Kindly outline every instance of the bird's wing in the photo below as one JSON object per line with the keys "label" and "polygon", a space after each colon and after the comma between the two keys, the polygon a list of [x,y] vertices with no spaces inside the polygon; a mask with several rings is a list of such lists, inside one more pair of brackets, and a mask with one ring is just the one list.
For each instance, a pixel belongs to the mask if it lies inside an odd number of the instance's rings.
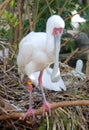
{"label": "bird's wing", "polygon": [[59,91],[66,90],[66,87],[63,80],[62,81],[61,75],[59,81],[57,82],[52,82],[51,79],[52,69],[50,68],[46,68],[48,69],[45,69],[43,76],[43,86],[49,90]]}
{"label": "bird's wing", "polygon": [[[42,86],[45,88],[49,90],[59,91],[66,90],[66,86],[65,86],[64,82],[60,76],[60,80],[57,82],[52,82],[51,79],[52,69],[50,68],[46,68],[48,69],[45,69],[43,74],[42,81]],[[38,80],[39,72],[37,72],[33,73],[30,77],[30,78],[36,86],[37,84],[38,86]]]}
{"label": "bird's wing", "polygon": [[25,37],[23,38],[19,44],[19,53],[18,51],[17,61],[18,67],[22,67],[23,66],[24,67],[31,59],[32,48],[32,44],[29,43],[31,42],[30,39],[32,34],[30,33]]}
{"label": "bird's wing", "polygon": [[[38,33],[32,32],[30,33],[22,39],[19,45],[19,52],[17,58],[18,69],[21,70],[18,72],[22,72],[26,66],[27,64],[29,67],[31,61],[33,65],[34,63],[34,67],[35,65],[37,66],[36,62],[37,63],[39,64],[39,62],[41,59],[44,63],[45,61],[45,57],[44,53],[41,52],[44,52],[44,48],[46,50],[45,48],[46,44],[45,45],[46,41],[46,33],[42,33],[40,32]],[[37,70],[33,70],[33,72],[35,71]]]}

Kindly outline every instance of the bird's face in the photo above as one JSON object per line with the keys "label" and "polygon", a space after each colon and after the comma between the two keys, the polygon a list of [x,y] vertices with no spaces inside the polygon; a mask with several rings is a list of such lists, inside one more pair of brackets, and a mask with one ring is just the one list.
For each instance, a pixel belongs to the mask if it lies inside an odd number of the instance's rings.
{"label": "bird's face", "polygon": [[55,38],[56,35],[60,35],[61,36],[63,32],[64,29],[63,28],[59,28],[55,27],[53,30],[53,33],[52,33]]}
{"label": "bird's face", "polygon": [[[65,25],[65,23],[63,19],[58,15],[54,15],[50,17],[47,22],[46,29],[47,34],[51,34],[54,38],[54,41],[56,38],[56,41],[59,41],[61,38],[61,36],[63,32]],[[58,43],[59,42],[57,42],[57,43]]]}
{"label": "bird's face", "polygon": [[58,44],[59,46],[61,38],[64,28],[59,27],[58,29],[58,27],[54,27],[53,30],[52,34],[54,37],[55,44]]}

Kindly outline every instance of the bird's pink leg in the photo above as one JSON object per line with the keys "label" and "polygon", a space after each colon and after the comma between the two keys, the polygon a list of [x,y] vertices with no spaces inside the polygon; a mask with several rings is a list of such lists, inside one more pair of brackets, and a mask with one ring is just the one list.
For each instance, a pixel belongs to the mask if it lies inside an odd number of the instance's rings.
{"label": "bird's pink leg", "polygon": [[32,82],[30,81],[28,81],[28,88],[30,101],[29,106],[29,108],[25,114],[23,118],[23,121],[30,113],[33,117],[33,121],[35,118],[35,113],[33,108],[32,110],[32,88],[33,90]]}
{"label": "bird's pink leg", "polygon": [[43,106],[42,104],[43,110],[43,117],[45,113],[47,110],[49,112],[49,116],[51,116],[51,104],[47,102],[43,88],[42,83],[42,79],[43,71],[40,71],[40,73],[38,79],[39,85],[41,89],[43,98]]}

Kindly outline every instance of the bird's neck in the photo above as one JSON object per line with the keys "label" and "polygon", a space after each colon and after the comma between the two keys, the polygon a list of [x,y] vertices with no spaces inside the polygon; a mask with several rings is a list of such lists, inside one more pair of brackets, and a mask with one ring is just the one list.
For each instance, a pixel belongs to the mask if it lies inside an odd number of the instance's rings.
{"label": "bird's neck", "polygon": [[52,34],[48,33],[47,34],[47,48],[50,50],[54,50],[55,45],[54,44],[54,36]]}

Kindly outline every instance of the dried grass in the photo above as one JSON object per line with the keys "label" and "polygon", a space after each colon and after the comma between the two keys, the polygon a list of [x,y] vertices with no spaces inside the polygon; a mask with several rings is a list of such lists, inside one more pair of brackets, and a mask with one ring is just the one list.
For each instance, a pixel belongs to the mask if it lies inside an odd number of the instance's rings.
{"label": "dried grass", "polygon": [[[16,130],[22,130],[20,129],[26,130],[30,129],[37,130],[46,130],[44,129],[51,130],[73,130],[71,129],[80,130],[88,130],[89,128],[89,106],[74,106],[70,107],[61,107],[52,111],[52,116],[50,117],[49,118],[46,112],[46,117],[44,118],[40,115],[41,116],[36,116],[36,120],[34,121],[28,119],[25,121],[17,119],[1,120],[0,124],[0,128],[7,130],[7,129]],[[17,70],[17,66],[15,65],[6,64],[6,67],[3,61],[3,59],[0,64],[0,115],[4,115],[10,113],[22,111],[23,113],[28,108],[29,104],[29,97],[26,82],[24,82],[24,85],[19,82],[20,79]],[[63,78],[66,84],[70,79],[70,83],[67,86],[67,91],[63,92],[57,92],[45,90],[46,95],[47,99],[50,103],[63,101],[82,100],[89,100],[89,82],[86,82],[81,80],[76,77],[72,76],[65,76]],[[41,94],[38,88],[36,87],[34,87],[33,94],[33,106],[36,110],[37,109],[42,105],[42,99]],[[70,71],[70,67],[66,65],[65,70],[61,67],[61,72],[64,73],[64,70],[65,71],[69,69]],[[9,59],[7,62],[11,61],[13,59]],[[6,69],[4,70],[5,67]]]}
{"label": "dried grass", "polygon": [[[4,57],[0,57],[0,117],[14,112],[22,112],[26,111],[29,105],[29,96],[26,82],[23,83],[25,84],[20,84],[19,80],[20,80],[17,70],[17,67],[15,63],[16,61],[16,54],[14,50],[13,52],[13,47],[16,47],[16,43],[22,38],[22,32],[21,30],[23,29],[22,22],[22,16],[21,7],[24,7],[23,6],[20,1],[18,8],[17,6],[19,18],[19,26],[18,24],[19,31],[19,35],[17,34],[18,30],[16,27],[15,32],[14,43],[12,40],[12,25],[10,28],[10,38],[9,36],[10,46],[8,43],[10,57],[7,59],[3,56]],[[36,120],[34,121],[28,119],[25,121],[18,119],[14,119],[10,118],[6,120],[0,120],[0,129],[3,130],[54,130],[89,130],[89,106],[72,106],[68,107],[60,107],[56,109],[52,110],[52,116],[50,117],[49,118],[47,112],[44,118],[40,115],[36,115]],[[67,91],[63,92],[57,92],[45,90],[45,92],[47,99],[50,103],[63,101],[84,100],[89,100],[89,81],[83,81],[73,76],[65,76],[63,78],[65,82],[67,87]],[[44,11],[48,7],[50,14],[52,14],[51,5],[50,7],[51,3],[55,0],[51,0],[48,4],[47,0],[46,1],[47,5],[44,5],[41,12],[38,13],[38,8],[40,0],[37,0],[34,5],[33,16],[33,21],[30,19],[32,19],[30,15],[32,13],[28,6],[28,1],[26,0],[24,1],[24,5],[27,7],[25,13],[24,17],[28,15],[29,22],[29,26],[25,33],[27,34],[28,30],[35,30],[35,26],[40,17]],[[42,105],[42,99],[41,94],[38,88],[34,87],[33,94],[33,106],[36,110],[37,109]],[[1,16],[8,5],[10,1],[11,0],[6,0],[3,3],[0,7],[1,13],[0,11],[0,16]],[[61,71],[62,73],[68,71],[66,70],[71,70],[70,69],[69,65],[64,68],[61,67]],[[58,11],[59,13],[57,14],[61,14],[68,1],[66,0],[62,9]],[[85,8],[82,9],[79,13],[83,12],[85,10],[89,7],[89,3]],[[64,20],[66,21],[72,17],[71,15]],[[61,46],[65,46],[69,41],[67,41]],[[4,47],[4,43],[3,45],[2,49]],[[57,5],[58,7],[58,2]],[[4,53],[4,48],[3,51]]]}

